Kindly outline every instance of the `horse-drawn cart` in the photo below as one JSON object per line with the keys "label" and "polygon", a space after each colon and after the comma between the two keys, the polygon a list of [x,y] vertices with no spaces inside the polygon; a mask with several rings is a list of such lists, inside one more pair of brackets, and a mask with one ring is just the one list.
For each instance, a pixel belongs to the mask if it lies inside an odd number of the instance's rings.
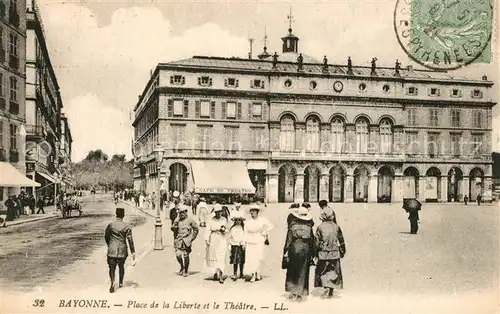
{"label": "horse-drawn cart", "polygon": [[82,205],[80,201],[74,196],[70,196],[63,200],[61,208],[63,218],[68,218],[72,217],[72,211],[78,211],[78,216],[82,216]]}

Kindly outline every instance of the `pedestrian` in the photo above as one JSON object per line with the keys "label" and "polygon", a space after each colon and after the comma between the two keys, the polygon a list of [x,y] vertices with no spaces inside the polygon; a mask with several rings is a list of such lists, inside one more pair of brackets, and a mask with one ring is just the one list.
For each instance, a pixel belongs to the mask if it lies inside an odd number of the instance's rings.
{"label": "pedestrian", "polygon": [[410,220],[410,233],[413,234],[417,234],[418,230],[419,215],[418,211],[420,210],[416,207],[410,207],[409,210],[409,215],[408,219]]}
{"label": "pedestrian", "polygon": [[230,256],[230,264],[233,265],[233,273],[232,280],[235,281],[237,280],[238,268],[239,266],[240,274],[239,278],[244,278],[244,273],[243,273],[245,261],[245,239],[244,222],[245,218],[241,213],[237,213],[232,215],[231,219],[233,222],[233,226],[230,228],[229,233],[231,249]]}
{"label": "pedestrian", "polygon": [[482,198],[481,194],[478,194],[476,199],[477,201],[477,205],[480,206],[481,204]]}
{"label": "pedestrian", "polygon": [[268,233],[274,227],[266,218],[262,217],[262,209],[257,205],[251,205],[249,209],[251,217],[245,222],[245,232],[246,236],[245,239],[246,245],[245,268],[246,272],[251,275],[250,283],[262,279],[261,274],[261,264],[264,258],[265,246],[269,245]]}
{"label": "pedestrian", "polygon": [[108,225],[105,232],[105,240],[108,246],[107,257],[107,261],[109,269],[109,275],[111,283],[109,290],[110,294],[115,291],[115,275],[117,265],[119,270],[119,288],[123,287],[123,283],[125,272],[124,264],[128,256],[128,248],[132,256],[133,264],[131,265],[135,265],[135,248],[132,234],[132,230],[129,225],[123,222],[125,212],[124,208],[116,208],[116,220]]}
{"label": "pedestrian", "polygon": [[172,224],[178,216],[178,212],[180,208],[180,203],[179,199],[175,199],[174,201],[173,208],[172,206],[169,210],[169,217],[171,221]]}
{"label": "pedestrian", "polygon": [[467,204],[469,199],[467,195],[464,196],[464,202],[466,206]]}
{"label": "pedestrian", "polygon": [[194,220],[187,215],[188,209],[185,205],[178,210],[178,216],[173,223],[171,229],[174,235],[174,245],[176,257],[180,265],[179,275],[186,277],[188,276],[188,272],[190,260],[189,255],[192,251],[191,247],[193,242],[196,238],[199,232],[198,226]]}
{"label": "pedestrian", "polygon": [[140,209],[144,209],[146,200],[145,196],[145,192],[140,192],[139,199],[139,207]]}
{"label": "pedestrian", "polygon": [[294,203],[289,206],[290,212],[287,218],[287,223],[288,229],[292,223],[296,221],[296,220],[294,217],[294,213],[297,213],[300,207],[301,207],[299,203]]}
{"label": "pedestrian", "polygon": [[35,198],[34,198],[33,194],[30,194],[29,199],[29,207],[31,214],[35,214],[36,202]]}
{"label": "pedestrian", "polygon": [[6,221],[12,221],[16,218],[17,214],[17,209],[15,199],[14,201],[15,195],[11,194],[8,199],[4,202],[4,204],[7,209],[7,214]]}
{"label": "pedestrian", "polygon": [[314,223],[308,208],[301,206],[296,212],[292,212],[293,217],[287,232],[283,253],[283,258],[282,267],[286,265],[286,274],[285,291],[290,293],[291,299],[299,301],[305,296],[309,295],[309,283],[310,267],[312,264],[312,260],[315,255],[315,238],[313,232],[313,227]]}
{"label": "pedestrian", "polygon": [[226,263],[227,245],[228,243],[226,235],[226,230],[228,222],[222,215],[223,210],[220,204],[216,204],[214,207],[214,215],[208,222],[208,223],[205,235],[206,248],[205,261],[207,270],[214,275],[214,280],[218,280],[222,285],[224,282],[224,274],[223,274]]}
{"label": "pedestrian", "polygon": [[319,203],[321,210],[320,216],[323,215],[329,215],[331,211],[332,214],[333,212],[333,221],[335,224],[337,223],[336,216],[335,212],[333,210],[329,205],[328,207],[328,202],[325,200],[320,200]]}
{"label": "pedestrian", "polygon": [[199,196],[198,194],[194,194],[193,197],[191,204],[191,208],[193,216],[196,216],[197,214],[197,206],[200,201]]}
{"label": "pedestrian", "polygon": [[346,248],[342,232],[339,226],[334,221],[334,213],[332,209],[324,210],[321,219],[322,223],[317,227],[315,241],[316,239],[316,255],[317,261],[315,271],[315,287],[321,287],[325,288],[324,297],[332,297],[333,295],[334,288],[343,289],[343,279],[341,269],[341,264],[340,259],[343,258],[346,252]]}
{"label": "pedestrian", "polygon": [[45,214],[44,207],[44,201],[43,197],[40,197],[38,201],[38,212],[37,210],[36,214],[41,214],[39,213]]}
{"label": "pedestrian", "polygon": [[24,211],[24,207],[22,203],[22,197],[21,195],[17,195],[14,200],[16,203],[16,208],[18,213],[18,217],[25,214]]}
{"label": "pedestrian", "polygon": [[205,197],[201,197],[197,207],[198,216],[200,224],[200,227],[206,227],[207,216],[209,215],[208,207]]}

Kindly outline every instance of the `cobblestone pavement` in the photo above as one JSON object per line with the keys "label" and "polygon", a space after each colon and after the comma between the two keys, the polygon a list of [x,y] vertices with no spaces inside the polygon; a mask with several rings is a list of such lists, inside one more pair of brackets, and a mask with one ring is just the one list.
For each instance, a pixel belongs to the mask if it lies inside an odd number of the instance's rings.
{"label": "cobblestone pavement", "polygon": [[[457,312],[486,312],[498,309],[499,247],[499,209],[498,205],[425,204],[421,212],[419,235],[409,235],[409,221],[400,204],[334,204],[339,223],[343,230],[347,244],[347,255],[342,261],[345,284],[343,290],[337,291],[334,300],[322,300],[319,296],[320,291],[312,289],[311,294],[304,303],[293,303],[288,301],[284,292],[284,272],[280,267],[282,248],[285,236],[287,208],[284,204],[271,204],[262,212],[275,226],[270,235],[270,244],[263,266],[263,280],[255,283],[228,280],[222,285],[209,279],[209,275],[203,272],[203,228],[193,247],[191,267],[191,275],[187,278],[177,276],[178,266],[173,253],[172,235],[169,229],[170,221],[164,220],[163,232],[165,248],[161,251],[150,251],[154,220],[150,216],[145,224],[134,228],[134,235],[141,244],[142,249],[135,267],[127,263],[125,287],[112,294],[107,293],[108,285],[104,243],[86,256],[81,256],[79,261],[62,268],[50,285],[37,290],[44,293],[57,293],[57,298],[52,301],[52,310],[57,311],[56,301],[62,298],[76,298],[80,296],[106,298],[110,304],[122,304],[123,308],[139,306],[140,302],[165,301],[172,309],[175,301],[191,303],[219,302],[223,308],[228,301],[252,304],[262,311],[271,310],[282,305],[290,312],[330,312],[387,312],[392,311],[403,312],[438,312],[442,310]],[[316,206],[313,211],[317,223],[319,210]],[[314,266],[311,270],[311,288]],[[229,264],[225,272],[230,273]]]}

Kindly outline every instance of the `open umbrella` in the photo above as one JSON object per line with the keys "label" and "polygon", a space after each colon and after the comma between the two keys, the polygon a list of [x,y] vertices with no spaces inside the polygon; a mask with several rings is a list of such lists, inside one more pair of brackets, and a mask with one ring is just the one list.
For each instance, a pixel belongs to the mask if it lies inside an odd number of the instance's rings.
{"label": "open umbrella", "polygon": [[408,198],[403,200],[403,210],[404,208],[406,212],[409,212],[411,210],[421,210],[422,205],[421,202],[414,198]]}

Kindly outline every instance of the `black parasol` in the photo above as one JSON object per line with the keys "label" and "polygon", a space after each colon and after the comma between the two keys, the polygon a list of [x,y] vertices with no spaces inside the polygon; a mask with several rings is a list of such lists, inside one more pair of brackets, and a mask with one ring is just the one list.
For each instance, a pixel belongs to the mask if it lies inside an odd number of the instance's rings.
{"label": "black parasol", "polygon": [[422,205],[421,202],[414,198],[408,198],[403,200],[403,210],[404,208],[406,212],[409,212],[411,210],[421,210]]}

